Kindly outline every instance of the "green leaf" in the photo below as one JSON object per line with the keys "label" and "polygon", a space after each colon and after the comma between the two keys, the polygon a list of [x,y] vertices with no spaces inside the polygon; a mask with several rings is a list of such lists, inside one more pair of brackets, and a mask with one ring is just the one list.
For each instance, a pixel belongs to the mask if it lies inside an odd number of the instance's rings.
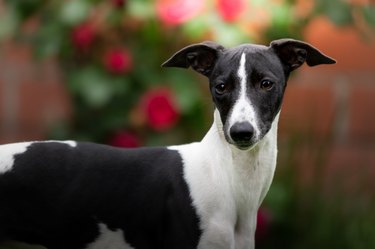
{"label": "green leaf", "polygon": [[75,25],[85,20],[89,12],[90,6],[86,1],[82,0],[76,0],[74,1],[69,1],[63,4],[60,13],[60,20],[64,23],[68,25]]}
{"label": "green leaf", "polygon": [[212,26],[212,30],[215,37],[215,40],[219,43],[229,47],[232,46],[240,44],[244,42],[248,42],[249,41],[249,37],[241,31],[241,30],[238,26],[231,24],[225,23],[219,20],[217,20],[217,22],[213,25]]}
{"label": "green leaf", "polygon": [[329,19],[337,25],[341,26],[345,26],[350,24],[353,23],[353,19],[351,10],[351,6],[345,1],[341,0],[318,0],[317,7],[318,12],[327,15]]}
{"label": "green leaf", "polygon": [[111,84],[111,79],[102,72],[94,68],[86,68],[81,70],[74,73],[69,81],[71,90],[72,92],[83,99],[86,104],[94,108],[102,107],[107,104],[115,93],[115,88]]}
{"label": "green leaf", "polygon": [[207,16],[209,15],[200,15],[195,18],[189,21],[185,24],[182,26],[183,30],[188,36],[189,37],[195,40],[201,38],[209,29],[209,25],[207,25]]}
{"label": "green leaf", "polygon": [[61,24],[62,23],[54,22],[50,22],[46,24],[41,26],[38,33],[37,33],[34,41],[35,51],[36,56],[40,58],[57,55],[59,54],[64,36],[63,28]]}
{"label": "green leaf", "polygon": [[284,4],[286,5],[279,5],[272,8],[272,20],[275,25],[281,27],[287,27],[292,23],[293,17],[292,10],[290,5]]}
{"label": "green leaf", "polygon": [[134,0],[136,1],[127,1],[127,6],[128,12],[131,16],[143,19],[147,19],[154,16],[155,11],[154,8],[154,4],[150,4],[150,2],[148,1]]}
{"label": "green leaf", "polygon": [[4,10],[0,15],[0,41],[11,36],[16,32],[18,25],[19,22],[17,14],[11,9],[8,10],[4,12]]}
{"label": "green leaf", "polygon": [[375,28],[375,5],[366,5],[368,6],[363,6],[362,11],[364,17],[367,23],[371,26]]}
{"label": "green leaf", "polygon": [[201,97],[201,93],[198,88],[197,77],[192,77],[192,72],[186,72],[179,70],[175,70],[177,71],[172,71],[168,72],[169,84],[174,91],[176,95],[176,99],[178,100],[179,106],[183,113],[187,113],[191,111],[195,106]]}
{"label": "green leaf", "polygon": [[10,6],[16,10],[18,14],[21,19],[25,19],[35,14],[38,10],[40,8],[43,6],[44,0],[7,0],[6,2],[5,0],[6,6]]}

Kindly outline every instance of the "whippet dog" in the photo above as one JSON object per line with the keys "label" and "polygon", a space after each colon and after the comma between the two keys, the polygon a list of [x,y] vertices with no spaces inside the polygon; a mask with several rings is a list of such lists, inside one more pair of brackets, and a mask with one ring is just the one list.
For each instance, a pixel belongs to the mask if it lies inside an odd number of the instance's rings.
{"label": "whippet dog", "polygon": [[335,61],[307,43],[289,39],[274,40],[269,46],[249,44],[226,48],[213,42],[205,42],[188,46],[179,51],[163,64],[164,67],[191,68],[207,77],[214,105],[214,123],[201,142],[175,146],[122,149],[99,144],[65,141],[24,142],[0,146],[0,240],[13,240],[42,245],[50,249],[253,249],[257,212],[270,186],[275,171],[277,151],[277,128],[283,97],[289,74],[305,62],[310,66],[335,63]]}

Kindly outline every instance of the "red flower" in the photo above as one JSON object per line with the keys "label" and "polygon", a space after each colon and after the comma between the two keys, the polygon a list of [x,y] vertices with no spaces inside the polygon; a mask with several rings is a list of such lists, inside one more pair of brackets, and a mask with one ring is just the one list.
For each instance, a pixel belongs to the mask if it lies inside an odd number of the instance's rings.
{"label": "red flower", "polygon": [[104,56],[104,64],[108,71],[118,74],[125,73],[129,72],[132,68],[132,58],[128,50],[124,49],[112,49],[108,51],[107,51]]}
{"label": "red flower", "polygon": [[157,0],[156,5],[156,10],[159,17],[162,21],[168,25],[177,25],[185,22],[191,19],[195,16],[200,12],[204,5],[205,1],[199,0]]}
{"label": "red flower", "polygon": [[110,0],[115,7],[119,7],[120,8],[124,6],[125,4],[125,0]]}
{"label": "red flower", "polygon": [[223,19],[228,22],[232,22],[236,20],[243,12],[246,8],[246,1],[244,0],[218,0],[218,10]]}
{"label": "red flower", "polygon": [[263,241],[266,237],[268,233],[270,228],[271,216],[268,210],[263,208],[258,209],[257,218],[256,237],[256,241],[259,242]]}
{"label": "red flower", "polygon": [[94,40],[95,35],[94,32],[92,25],[88,23],[84,23],[74,28],[72,32],[71,37],[73,44],[79,49],[83,50],[87,50],[92,44]]}
{"label": "red flower", "polygon": [[109,143],[110,145],[118,147],[129,148],[133,148],[138,147],[142,144],[141,143],[138,137],[133,133],[128,132],[124,131],[121,131],[116,133],[110,138]]}
{"label": "red flower", "polygon": [[143,97],[141,101],[141,107],[146,117],[147,122],[150,127],[157,131],[163,131],[173,127],[177,122],[179,118],[179,113],[175,104],[172,93],[169,89],[155,89],[146,93]]}

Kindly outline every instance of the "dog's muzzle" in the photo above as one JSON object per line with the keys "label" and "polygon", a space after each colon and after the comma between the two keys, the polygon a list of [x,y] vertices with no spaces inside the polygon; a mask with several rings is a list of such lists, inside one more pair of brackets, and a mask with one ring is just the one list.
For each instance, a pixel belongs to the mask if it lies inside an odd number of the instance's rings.
{"label": "dog's muzzle", "polygon": [[244,150],[248,149],[253,146],[254,142],[255,132],[254,127],[248,122],[238,122],[240,123],[235,123],[229,130],[230,139],[231,139],[234,145],[238,148],[242,150]]}

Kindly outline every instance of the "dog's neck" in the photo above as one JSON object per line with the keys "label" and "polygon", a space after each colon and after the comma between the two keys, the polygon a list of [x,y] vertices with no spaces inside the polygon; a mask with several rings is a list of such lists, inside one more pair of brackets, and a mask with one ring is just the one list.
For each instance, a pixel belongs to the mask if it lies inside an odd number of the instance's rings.
{"label": "dog's neck", "polygon": [[[206,209],[198,210],[202,207],[213,205],[218,209],[214,213],[219,213],[217,223],[224,228],[229,226],[234,228],[233,233],[236,238],[236,248],[254,248],[254,238],[257,213],[258,209],[270,187],[275,170],[276,165],[277,147],[277,128],[279,113],[276,117],[269,132],[253,148],[246,150],[241,150],[226,141],[223,130],[219,112],[215,109],[214,116],[214,121],[209,131],[198,146],[200,158],[209,161],[198,165],[200,168],[192,171],[187,170],[189,176],[187,181],[194,181],[198,183],[193,186],[200,186],[208,183],[209,187],[207,192],[201,187],[192,190],[192,195],[196,197],[197,202],[198,212],[202,214],[202,228],[209,227],[211,220],[205,220],[206,216],[211,217],[205,213]],[[210,248],[203,243],[199,248]],[[197,170],[201,171],[200,175],[192,173]],[[232,207],[228,211],[224,206]],[[190,158],[186,152],[185,159]],[[207,234],[202,236],[210,237],[212,235]]]}
{"label": "dog's neck", "polygon": [[[280,113],[276,116],[268,133],[264,137],[263,139],[250,149],[246,150],[241,150],[234,146],[228,143],[225,137],[219,111],[215,108],[214,115],[214,120],[212,126],[203,139],[201,143],[209,147],[216,150],[215,154],[219,155],[218,160],[223,160],[223,155],[229,159],[231,159],[233,167],[244,170],[256,169],[260,163],[265,164],[271,164],[274,162],[269,162],[270,158],[276,160],[277,148],[277,132],[279,116]],[[260,160],[264,160],[261,163]]]}
{"label": "dog's neck", "polygon": [[234,181],[235,188],[238,187],[247,193],[255,195],[256,196],[242,196],[238,199],[246,199],[250,201],[255,202],[260,205],[268,190],[272,181],[276,165],[277,151],[277,132],[279,113],[276,117],[269,132],[265,135],[263,139],[257,143],[254,147],[248,150],[241,150],[227,142],[224,136],[219,112],[215,109],[214,116],[214,121],[212,126],[204,138],[201,143],[206,148],[211,148],[207,150],[210,156],[210,160],[214,161],[215,169],[225,173],[228,177]]}

